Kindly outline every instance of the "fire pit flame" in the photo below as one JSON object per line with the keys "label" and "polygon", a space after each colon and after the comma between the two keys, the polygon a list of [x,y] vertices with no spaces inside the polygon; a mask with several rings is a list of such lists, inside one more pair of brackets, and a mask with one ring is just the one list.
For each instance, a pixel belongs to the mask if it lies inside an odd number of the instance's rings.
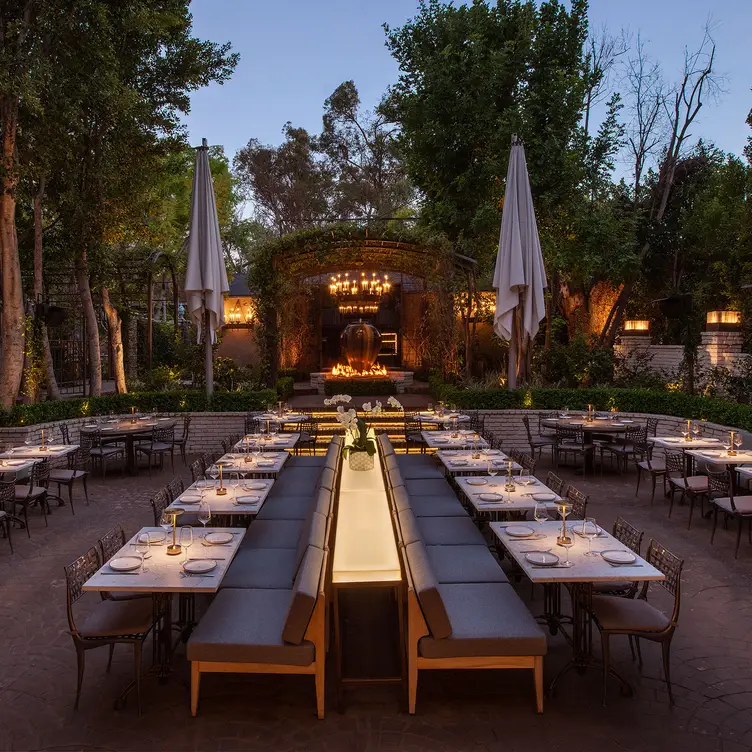
{"label": "fire pit flame", "polygon": [[373,365],[368,371],[358,371],[347,365],[337,363],[332,369],[331,374],[334,377],[342,377],[346,378],[359,377],[381,377],[389,375],[385,366]]}

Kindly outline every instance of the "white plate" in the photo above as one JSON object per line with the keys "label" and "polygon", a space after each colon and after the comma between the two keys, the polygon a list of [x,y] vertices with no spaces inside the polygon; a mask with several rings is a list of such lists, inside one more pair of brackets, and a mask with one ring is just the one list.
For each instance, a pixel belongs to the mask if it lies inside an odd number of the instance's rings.
{"label": "white plate", "polygon": [[532,528],[520,525],[521,526],[510,526],[506,527],[505,532],[511,537],[520,538],[524,538],[532,536],[535,532]]}
{"label": "white plate", "polygon": [[537,484],[537,479],[532,476],[520,476],[515,482],[520,485],[525,487]]}
{"label": "white plate", "polygon": [[487,484],[489,482],[485,478],[479,477],[473,477],[465,479],[468,485],[477,486],[482,486]]}
{"label": "white plate", "polygon": [[286,433],[281,433],[277,434],[278,438],[283,439],[288,439],[292,438],[292,434]]}
{"label": "white plate", "polygon": [[[153,545],[163,543],[166,541],[167,535],[164,531],[151,531],[149,534],[150,543]],[[139,534],[139,541],[146,543],[146,533]]]}
{"label": "white plate", "polygon": [[625,422],[613,422],[612,420],[611,425],[614,427],[622,427],[627,423]]}
{"label": "white plate", "polygon": [[273,461],[266,461],[262,460],[257,462],[257,466],[260,467],[271,467],[275,466],[276,463]]}
{"label": "white plate", "polygon": [[534,501],[541,502],[552,502],[556,500],[557,496],[551,493],[534,493],[530,496]]}
{"label": "white plate", "polygon": [[211,480],[200,480],[196,482],[196,488],[215,488],[215,481]]}
{"label": "white plate", "polygon": [[636,421],[630,420],[622,420],[624,421],[620,421],[624,424],[632,424]]}
{"label": "white plate", "polygon": [[494,493],[481,493],[478,498],[483,501],[490,502],[497,502],[502,500],[504,498],[500,494]]}
{"label": "white plate", "polygon": [[197,494],[192,494],[188,493],[183,495],[179,497],[178,502],[187,505],[200,503],[201,499],[201,496]]}
{"label": "white plate", "polygon": [[133,556],[124,556],[122,557],[118,557],[110,560],[109,563],[110,568],[115,571],[120,572],[132,571],[141,567],[141,558]]}
{"label": "white plate", "polygon": [[85,423],[84,428],[94,428],[94,429],[98,427],[97,424],[86,424]]}
{"label": "white plate", "polygon": [[159,417],[161,418],[157,418],[157,421],[168,421],[172,420],[171,418]]}
{"label": "white plate", "polygon": [[205,535],[204,539],[206,543],[219,545],[220,544],[224,544],[232,542],[233,538],[232,533],[220,532],[212,532]]}
{"label": "white plate", "polygon": [[242,505],[253,505],[257,503],[260,499],[260,497],[256,495],[242,495],[236,497],[236,503]]}
{"label": "white plate", "polygon": [[702,453],[706,456],[713,457],[721,457],[725,455],[727,453],[720,451],[707,451],[707,450]]}
{"label": "white plate", "polygon": [[445,438],[437,437],[439,438],[434,438],[434,443],[440,444],[444,444],[449,443],[449,439]]}
{"label": "white plate", "polygon": [[542,552],[529,552],[525,554],[525,558],[528,562],[537,566],[556,566],[560,560],[556,554],[552,552]]}
{"label": "white plate", "polygon": [[138,417],[139,422],[140,421],[148,421],[152,419],[148,416]]}
{"label": "white plate", "polygon": [[275,459],[279,457],[281,453],[277,452],[264,452],[262,460],[269,459]]}
{"label": "white plate", "polygon": [[267,488],[267,484],[262,482],[252,482],[250,483],[246,483],[241,487],[245,490],[264,490]]}
{"label": "white plate", "polygon": [[9,466],[18,466],[22,465],[26,463],[26,461],[22,460],[7,460],[6,463]]}
{"label": "white plate", "polygon": [[468,461],[463,459],[452,459],[454,460],[449,460],[449,464],[452,466],[466,466],[468,465]]}
{"label": "white plate", "polygon": [[207,573],[215,569],[217,565],[216,561],[212,560],[197,559],[195,560],[189,560],[183,563],[183,569],[187,572],[193,574],[202,574]]}
{"label": "white plate", "polygon": [[[570,530],[579,536],[583,536],[583,532],[584,522],[578,522],[570,525]],[[597,536],[602,536],[606,534],[605,530],[599,526],[596,527],[598,531]]]}
{"label": "white plate", "polygon": [[219,460],[214,464],[218,467],[230,467],[234,465],[236,463],[232,460]]}
{"label": "white plate", "polygon": [[610,563],[619,564],[628,564],[636,562],[636,556],[631,552],[623,550],[606,550],[601,552],[601,555],[604,560]]}
{"label": "white plate", "polygon": [[488,449],[484,450],[486,455],[489,456],[496,456],[501,454],[500,450],[491,449]]}
{"label": "white plate", "polygon": [[105,431],[111,431],[115,429],[112,427],[104,427],[100,430]]}
{"label": "white plate", "polygon": [[580,421],[570,421],[569,424],[571,426],[577,427],[584,426],[584,422]]}
{"label": "white plate", "polygon": [[110,424],[115,424],[119,422],[117,419],[113,419],[105,421]]}

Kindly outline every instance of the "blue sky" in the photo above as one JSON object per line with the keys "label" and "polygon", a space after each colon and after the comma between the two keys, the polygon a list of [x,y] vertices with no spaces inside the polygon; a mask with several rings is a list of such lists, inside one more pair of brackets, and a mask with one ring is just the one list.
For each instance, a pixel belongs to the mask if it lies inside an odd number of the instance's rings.
{"label": "blue sky", "polygon": [[[397,78],[397,69],[384,44],[383,22],[398,26],[415,13],[417,0],[193,0],[194,30],[198,36],[220,42],[230,41],[242,57],[232,80],[223,86],[215,85],[193,94],[191,113],[186,119],[192,144],[198,144],[203,136],[212,144],[223,144],[230,159],[252,136],[272,145],[281,142],[281,130],[286,120],[315,132],[320,128],[323,101],[343,80],[354,79],[366,107],[376,105],[389,84]],[[749,43],[752,26],[752,0],[591,0],[590,18],[593,29],[606,24],[614,33],[623,28],[640,33],[651,55],[660,61],[669,80],[680,73],[685,43],[692,49],[701,41],[704,23],[711,18],[717,43],[717,70],[725,76],[725,92],[718,104],[706,104],[694,129],[694,134],[712,140],[722,149],[740,154],[751,131],[744,122],[752,106],[752,56]]]}

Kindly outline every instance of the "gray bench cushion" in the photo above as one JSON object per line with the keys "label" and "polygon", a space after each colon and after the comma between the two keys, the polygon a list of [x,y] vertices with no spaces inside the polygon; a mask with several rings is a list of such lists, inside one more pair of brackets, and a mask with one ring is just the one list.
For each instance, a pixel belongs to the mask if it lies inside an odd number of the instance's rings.
{"label": "gray bench cushion", "polygon": [[392,495],[395,508],[398,513],[406,509],[411,509],[411,500],[403,486],[400,486],[392,489]]}
{"label": "gray bench cushion", "polygon": [[392,455],[395,453],[392,445],[386,433],[378,435],[377,440],[380,445],[382,454],[383,456]]}
{"label": "gray bench cushion", "polygon": [[335,472],[331,468],[325,467],[321,472],[316,483],[316,487],[317,489],[321,487],[331,490],[335,489]]}
{"label": "gray bench cushion", "polygon": [[546,654],[546,638],[538,624],[509,584],[483,583],[479,584],[439,584],[438,589],[448,615],[452,631],[451,636],[443,639],[432,636],[422,638],[419,643],[420,655],[427,658],[448,658],[452,657],[542,655]]}
{"label": "gray bench cushion", "polygon": [[302,520],[306,518],[310,511],[313,503],[312,497],[308,494],[303,496],[286,496],[267,499],[256,517],[256,520],[262,520],[267,519],[272,520],[276,519],[281,520]]}
{"label": "gray bench cushion", "polygon": [[313,644],[307,641],[297,645],[284,644],[282,631],[293,596],[292,590],[259,589],[226,589],[219,592],[196,627],[187,645],[187,658],[192,661],[228,662],[235,663],[258,663],[307,666],[314,661],[315,652]]}
{"label": "gray bench cushion", "polygon": [[419,540],[406,546],[405,550],[413,582],[420,606],[431,634],[438,638],[448,638],[452,633],[452,628],[439,589],[439,585],[433,572],[424,546]]}
{"label": "gray bench cushion", "polygon": [[254,588],[291,589],[293,584],[297,567],[296,551],[288,548],[272,548],[262,549],[246,548],[238,551],[222,581],[219,589],[236,588]]}
{"label": "gray bench cushion", "polygon": [[417,522],[421,537],[425,545],[486,545],[483,536],[469,517],[419,517]]}
{"label": "gray bench cushion", "polygon": [[508,580],[500,565],[485,545],[435,545],[427,547],[428,556],[437,581],[441,584],[472,583],[484,583],[489,582],[506,583]]}
{"label": "gray bench cushion", "polygon": [[326,542],[326,536],[327,518],[319,513],[313,512],[304,523],[297,545],[296,552],[296,562],[293,574],[294,579],[300,566],[308,546],[315,546],[323,550]]}
{"label": "gray bench cushion", "polygon": [[241,545],[241,548],[296,548],[304,520],[256,520],[251,523]]}
{"label": "gray bench cushion", "polygon": [[282,636],[285,641],[297,645],[303,641],[315,604],[318,595],[324,557],[324,551],[313,546],[309,546],[306,551],[296,577],[293,589],[293,596],[284,625]]}
{"label": "gray bench cushion", "polygon": [[398,465],[401,475],[404,480],[422,479],[435,479],[444,480],[444,474],[441,469],[437,466],[435,461],[430,455],[394,455],[397,457]]}
{"label": "gray bench cushion", "polygon": [[388,471],[395,470],[399,469],[399,466],[396,454],[391,454],[385,455],[384,459],[384,463]]}
{"label": "gray bench cushion", "polygon": [[340,444],[332,442],[327,449],[324,465],[335,471],[341,449]]}
{"label": "gray bench cushion", "polygon": [[307,494],[311,494],[318,477],[321,471],[317,468],[313,467],[293,467],[289,468],[283,467],[270,492],[270,497],[287,496],[298,496]]}
{"label": "gray bench cushion", "polygon": [[437,479],[406,479],[404,483],[407,491],[411,497],[434,495],[445,495],[447,491],[451,492],[451,487],[445,479]]}
{"label": "gray bench cushion", "polygon": [[387,471],[387,475],[389,480],[389,485],[393,488],[399,487],[403,487],[405,484],[405,482],[398,467]]}
{"label": "gray bench cushion", "polygon": [[418,496],[411,499],[411,506],[416,517],[468,517],[467,512],[462,505],[449,490],[445,495],[437,496]]}
{"label": "gray bench cushion", "polygon": [[418,525],[417,519],[411,509],[406,509],[398,514],[401,533],[404,545],[406,546],[411,543],[422,540],[421,531]]}
{"label": "gray bench cushion", "polygon": [[331,512],[332,496],[333,495],[331,490],[326,488],[319,488],[316,494],[313,510],[325,516],[329,516]]}
{"label": "gray bench cushion", "polygon": [[302,467],[322,469],[325,463],[325,457],[321,456],[307,455],[301,455],[299,456],[292,456],[285,462],[285,469],[288,469]]}

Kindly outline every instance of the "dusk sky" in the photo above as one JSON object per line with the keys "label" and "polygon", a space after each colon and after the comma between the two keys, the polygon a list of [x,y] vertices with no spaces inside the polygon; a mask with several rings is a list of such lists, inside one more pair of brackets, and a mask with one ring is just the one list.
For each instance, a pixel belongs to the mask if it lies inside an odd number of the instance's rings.
{"label": "dusk sky", "polygon": [[[288,121],[314,132],[320,130],[323,101],[343,80],[354,79],[364,104],[372,108],[397,76],[397,67],[384,44],[383,22],[398,26],[416,13],[417,0],[281,0],[193,0],[194,30],[200,38],[231,42],[242,58],[229,84],[214,85],[193,95],[191,114],[187,117],[191,143],[198,144],[203,136],[212,144],[223,144],[230,159],[252,136],[267,144],[279,144],[283,125]],[[710,19],[717,44],[717,71],[724,76],[724,90],[719,102],[706,104],[693,130],[695,135],[715,142],[722,149],[740,154],[751,131],[744,122],[752,106],[752,60],[749,35],[752,28],[752,0],[591,0],[591,28],[598,29],[605,25],[615,34],[624,29],[641,34],[650,54],[662,64],[667,81],[675,81],[681,71],[685,44],[692,50],[700,43],[705,23]]]}

